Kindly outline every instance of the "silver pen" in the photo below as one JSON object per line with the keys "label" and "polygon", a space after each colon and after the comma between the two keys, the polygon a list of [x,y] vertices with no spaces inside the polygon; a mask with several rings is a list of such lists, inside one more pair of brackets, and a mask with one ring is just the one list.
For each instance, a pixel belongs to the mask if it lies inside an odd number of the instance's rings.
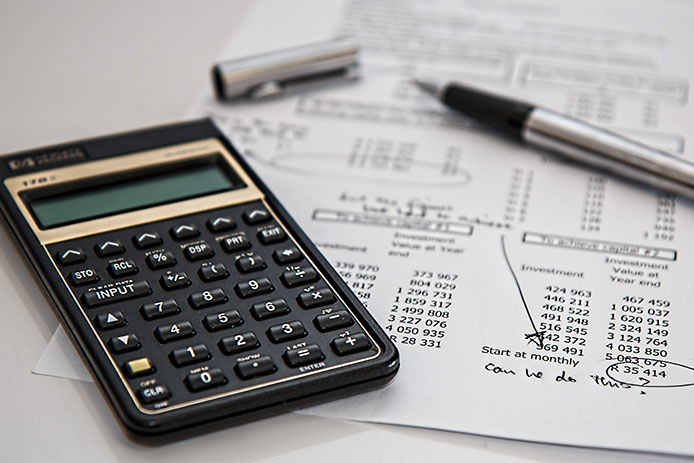
{"label": "silver pen", "polygon": [[456,83],[439,83],[427,80],[413,79],[413,83],[423,91],[434,96],[451,108],[475,120],[531,145],[546,149],[583,163],[606,170],[623,177],[650,185],[656,188],[689,198],[694,199],[694,164],[663,151],[657,150],[635,141],[568,116],[524,102],[497,95]]}

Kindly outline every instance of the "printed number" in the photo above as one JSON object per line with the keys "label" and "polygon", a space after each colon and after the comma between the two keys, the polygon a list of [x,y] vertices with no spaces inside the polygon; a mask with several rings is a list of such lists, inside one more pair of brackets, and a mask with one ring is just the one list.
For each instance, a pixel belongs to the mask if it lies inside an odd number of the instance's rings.
{"label": "printed number", "polygon": [[208,372],[204,372],[200,374],[200,378],[202,382],[206,384],[210,383],[212,379],[210,373]]}
{"label": "printed number", "polygon": [[174,334],[179,334],[180,332],[180,331],[179,327],[175,324],[173,325],[171,325],[170,332]]}
{"label": "printed number", "polygon": [[253,290],[257,290],[259,286],[258,282],[255,280],[250,280],[248,283],[248,284]]}
{"label": "printed number", "polygon": [[242,346],[246,344],[246,341],[243,335],[236,335],[234,337],[237,346]]}
{"label": "printed number", "polygon": [[224,313],[219,313],[218,315],[218,319],[220,323],[227,323],[229,320],[226,314]]}
{"label": "printed number", "polygon": [[160,302],[155,302],[154,304],[156,307],[159,313],[163,311],[163,301],[158,301]]}
{"label": "printed number", "polygon": [[204,291],[202,294],[204,300],[206,301],[210,301],[214,298],[210,291]]}
{"label": "printed number", "polygon": [[293,332],[294,331],[292,327],[288,324],[286,323],[281,325],[283,329],[283,333],[284,332],[287,334],[289,334]]}
{"label": "printed number", "polygon": [[191,358],[195,358],[196,356],[196,354],[192,346],[191,346],[186,349],[186,351],[190,353]]}
{"label": "printed number", "polygon": [[273,312],[276,308],[276,306],[271,302],[267,302],[265,305],[267,311],[269,312]]}

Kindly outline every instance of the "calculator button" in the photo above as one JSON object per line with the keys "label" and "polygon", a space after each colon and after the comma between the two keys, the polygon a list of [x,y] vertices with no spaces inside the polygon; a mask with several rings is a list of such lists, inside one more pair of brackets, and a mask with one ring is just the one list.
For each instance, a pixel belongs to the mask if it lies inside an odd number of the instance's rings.
{"label": "calculator button", "polygon": [[275,317],[290,313],[291,311],[284,299],[275,299],[269,301],[253,304],[250,311],[254,318],[261,320]]}
{"label": "calculator button", "polygon": [[206,265],[202,266],[198,271],[199,276],[203,281],[208,282],[214,281],[227,278],[229,275],[229,273],[224,265],[220,263],[214,263],[216,264]]}
{"label": "calculator button", "polygon": [[274,251],[272,255],[275,261],[280,265],[297,262],[303,259],[302,255],[296,247],[289,247],[284,249]]}
{"label": "calculator button", "polygon": [[143,249],[158,245],[162,243],[162,240],[158,233],[154,232],[146,232],[137,235],[133,237],[133,241],[137,248]]}
{"label": "calculator button", "polygon": [[145,304],[139,309],[144,319],[151,320],[171,316],[180,312],[180,308],[177,302],[172,299],[161,301]]}
{"label": "calculator button", "polygon": [[338,337],[331,342],[331,346],[336,354],[342,356],[366,350],[372,346],[366,335],[362,333],[358,333],[344,337]]}
{"label": "calculator button", "polygon": [[306,336],[307,334],[303,324],[299,321],[291,321],[293,322],[284,323],[280,325],[271,326],[267,331],[267,335],[273,343],[279,343],[300,338]]}
{"label": "calculator button", "polygon": [[242,273],[248,273],[266,268],[266,265],[261,256],[242,256],[236,260],[235,264],[238,270]]}
{"label": "calculator button", "polygon": [[227,301],[228,299],[224,291],[220,288],[214,288],[198,293],[194,293],[189,296],[189,302],[194,309],[199,309],[221,304]]}
{"label": "calculator button", "polygon": [[149,267],[154,270],[174,266],[177,262],[172,253],[168,251],[157,251],[147,255],[146,262]]}
{"label": "calculator button", "polygon": [[260,344],[254,333],[250,332],[246,332],[223,338],[220,340],[219,345],[220,350],[225,354],[229,355],[254,349],[260,346]]}
{"label": "calculator button", "polygon": [[210,218],[207,222],[207,226],[210,231],[214,233],[231,230],[236,227],[236,223],[228,216],[217,216],[219,217]]}
{"label": "calculator button", "polygon": [[285,352],[283,356],[287,364],[291,367],[297,367],[321,361],[325,358],[319,346],[315,344],[311,344],[301,348],[292,349]]}
{"label": "calculator button", "polygon": [[179,289],[191,285],[191,280],[185,272],[168,272],[160,278],[160,283],[163,288],[168,291]]}
{"label": "calculator button", "polygon": [[261,209],[254,209],[254,210],[242,213],[242,217],[247,224],[252,225],[263,223],[269,221],[271,218],[270,214],[265,210]]}
{"label": "calculator button", "polygon": [[250,248],[251,244],[244,235],[237,235],[227,238],[223,239],[221,244],[224,250],[229,253],[245,250]]}
{"label": "calculator button", "polygon": [[301,307],[305,309],[309,309],[329,304],[335,302],[335,296],[329,289],[325,288],[315,289],[308,292],[301,293],[297,298],[298,301]]}
{"label": "calculator button", "polygon": [[146,281],[140,281],[138,282],[128,282],[99,289],[95,289],[85,292],[81,297],[82,302],[89,308],[144,296],[151,294],[152,290]]}
{"label": "calculator button", "polygon": [[239,296],[243,298],[246,298],[272,292],[274,288],[270,281],[266,278],[262,277],[264,278],[260,278],[238,283],[235,287],[235,289]]}
{"label": "calculator button", "polygon": [[314,323],[319,330],[319,331],[324,332],[334,330],[351,326],[355,322],[346,310],[341,310],[335,312],[319,315],[314,319]]}
{"label": "calculator button", "polygon": [[134,274],[138,272],[138,269],[135,263],[131,260],[120,260],[122,261],[111,262],[108,267],[108,271],[114,278],[118,278]]}
{"label": "calculator button", "polygon": [[206,345],[202,344],[198,344],[187,347],[173,350],[170,355],[170,360],[175,366],[179,367],[208,360],[211,356]]}
{"label": "calculator button", "polygon": [[293,270],[283,272],[280,278],[283,284],[288,287],[293,287],[314,282],[318,280],[318,275],[314,269],[309,265],[304,265]]}
{"label": "calculator button", "polygon": [[171,395],[169,389],[164,385],[159,384],[152,386],[140,388],[137,393],[139,399],[141,403],[145,404],[149,404],[159,402],[168,399]]}
{"label": "calculator button", "polygon": [[212,368],[212,369],[198,373],[190,374],[186,377],[185,382],[187,386],[192,392],[196,392],[226,384],[227,380],[220,368]]}
{"label": "calculator button", "polygon": [[275,243],[280,242],[285,240],[287,236],[283,229],[276,226],[268,229],[264,229],[258,232],[257,236],[260,242],[266,245]]}
{"label": "calculator button", "polygon": [[229,310],[231,311],[222,312],[205,316],[203,323],[208,331],[216,331],[234,327],[241,325],[243,321],[238,311],[236,310]]}
{"label": "calculator button", "polygon": [[67,265],[86,261],[86,256],[83,251],[79,248],[75,248],[73,249],[67,249],[60,252],[56,254],[56,258],[61,265]]}
{"label": "calculator button", "polygon": [[262,356],[254,359],[238,362],[235,367],[238,374],[242,379],[247,379],[258,376],[266,375],[272,373],[277,369],[272,360],[269,356]]}
{"label": "calculator button", "polygon": [[135,377],[146,375],[155,371],[154,367],[151,363],[150,359],[146,357],[144,357],[133,360],[126,362],[123,367],[127,375],[132,378]]}
{"label": "calculator button", "polygon": [[95,250],[98,256],[102,257],[106,257],[122,253],[125,249],[122,244],[118,241],[106,241],[104,242],[100,242],[95,245]]}
{"label": "calculator button", "polygon": [[198,228],[193,224],[183,224],[178,226],[177,226],[170,229],[170,234],[175,240],[179,241],[187,239],[194,238],[200,235]]}
{"label": "calculator button", "polygon": [[80,286],[88,284],[93,283],[100,280],[99,276],[93,268],[87,268],[72,272],[68,275],[71,282],[74,286]]}
{"label": "calculator button", "polygon": [[174,324],[160,326],[155,331],[155,335],[160,342],[164,343],[194,336],[195,332],[190,322],[186,321],[182,321]]}
{"label": "calculator button", "polygon": [[118,354],[135,350],[139,349],[141,346],[139,340],[135,334],[128,334],[119,336],[112,337],[109,341],[109,346],[111,351]]}
{"label": "calculator button", "polygon": [[107,330],[123,326],[126,324],[126,319],[122,312],[118,311],[113,311],[103,314],[101,314],[94,318],[94,322],[99,330]]}
{"label": "calculator button", "polygon": [[186,246],[183,250],[186,257],[189,261],[195,261],[203,259],[214,256],[214,252],[210,246],[204,241],[199,243],[193,244]]}

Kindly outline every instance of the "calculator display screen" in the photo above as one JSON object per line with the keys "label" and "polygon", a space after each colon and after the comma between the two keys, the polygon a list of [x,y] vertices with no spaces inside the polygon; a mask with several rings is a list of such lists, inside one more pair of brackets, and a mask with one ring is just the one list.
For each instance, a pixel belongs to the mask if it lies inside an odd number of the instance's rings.
{"label": "calculator display screen", "polygon": [[33,199],[29,201],[29,205],[41,228],[44,229],[143,208],[240,188],[244,186],[242,182],[217,164],[203,164],[166,172],[160,172],[145,176],[106,183],[91,187]]}

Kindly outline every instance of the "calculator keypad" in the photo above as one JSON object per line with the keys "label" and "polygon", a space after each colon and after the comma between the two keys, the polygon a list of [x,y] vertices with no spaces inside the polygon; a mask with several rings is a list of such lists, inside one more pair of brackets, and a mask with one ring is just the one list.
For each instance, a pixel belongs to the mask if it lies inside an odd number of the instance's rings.
{"label": "calculator keypad", "polygon": [[142,408],[156,410],[271,382],[372,357],[377,353],[377,348],[347,306],[338,299],[328,283],[260,200],[235,206],[50,245],[48,249],[113,360]]}

